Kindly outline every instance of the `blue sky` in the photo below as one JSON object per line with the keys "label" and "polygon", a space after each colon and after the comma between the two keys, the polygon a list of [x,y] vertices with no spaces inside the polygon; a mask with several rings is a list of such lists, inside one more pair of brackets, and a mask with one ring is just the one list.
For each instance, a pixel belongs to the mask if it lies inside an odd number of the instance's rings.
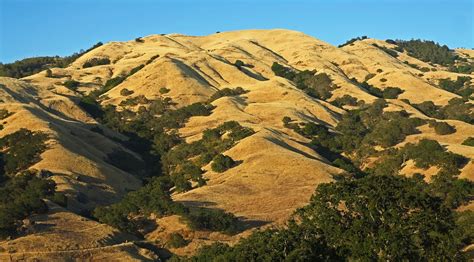
{"label": "blue sky", "polygon": [[406,39],[417,38],[433,40],[452,47],[474,47],[473,16],[473,0],[330,0],[324,1],[284,0],[201,0],[172,0],[166,1],[154,0],[0,0],[0,62],[8,62],[27,57],[53,55],[67,55],[89,47],[98,42],[129,40],[144,35],[176,32],[193,35],[204,35],[220,31],[260,28],[262,29],[283,28],[298,30],[335,45],[339,44],[350,38],[363,35],[380,39]]}

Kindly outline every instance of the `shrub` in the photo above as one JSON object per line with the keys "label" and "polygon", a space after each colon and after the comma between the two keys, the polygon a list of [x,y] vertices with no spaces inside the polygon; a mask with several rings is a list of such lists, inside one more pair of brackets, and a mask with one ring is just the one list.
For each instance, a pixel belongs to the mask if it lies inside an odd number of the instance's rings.
{"label": "shrub", "polygon": [[226,96],[236,96],[247,93],[248,92],[241,87],[238,87],[234,89],[226,88],[224,88],[215,92],[210,98],[209,101],[211,102],[219,98]]}
{"label": "shrub", "polygon": [[125,88],[120,91],[120,95],[124,96],[128,96],[134,93],[134,91],[129,90]]}
{"label": "shrub", "polygon": [[[58,67],[62,68],[66,67],[73,62],[79,57],[84,54],[102,45],[102,43],[100,42],[85,51],[80,51],[79,53],[75,53],[69,56],[61,57],[57,56],[53,57],[37,57],[27,58],[13,62],[14,63],[2,64],[0,62],[0,76],[19,78],[35,74],[49,68]],[[48,76],[48,72],[46,72],[46,77],[55,77],[53,76]]]}
{"label": "shrub", "polygon": [[382,46],[380,46],[374,43],[375,44],[371,44],[374,46],[380,49],[389,55],[395,58],[399,57],[398,56],[398,52],[389,48]]}
{"label": "shrub", "polygon": [[47,134],[40,132],[33,132],[27,129],[22,128],[14,133],[7,135],[0,139],[0,148],[3,153],[4,170],[6,174],[14,175],[16,173],[24,170],[40,160],[40,155],[46,149],[45,142],[48,138]]}
{"label": "shrub", "polygon": [[41,179],[29,172],[25,172],[13,177],[0,187],[0,238],[3,239],[14,236],[18,233],[18,225],[22,223],[20,221],[35,213],[43,213],[47,211],[47,207],[42,199],[52,195],[54,193],[55,185],[54,181],[50,180]]}
{"label": "shrub", "polygon": [[463,144],[461,145],[473,146],[474,148],[474,137],[469,137],[461,143]]}
{"label": "shrub", "polygon": [[211,165],[212,170],[215,172],[221,173],[231,168],[236,164],[234,160],[231,157],[223,155],[224,154],[217,154],[219,155],[215,156]]}
{"label": "shrub", "polygon": [[342,44],[338,45],[339,48],[343,47],[347,45],[353,45],[354,42],[362,40],[367,39],[367,36],[362,36],[360,37],[356,37],[349,40]]}
{"label": "shrub", "polygon": [[169,92],[171,90],[165,87],[161,87],[159,90],[160,95],[161,94],[165,94]]}
{"label": "shrub", "polygon": [[456,129],[452,126],[445,122],[441,122],[431,121],[429,124],[429,126],[434,128],[436,133],[436,134],[443,135],[451,134],[456,132]]}
{"label": "shrub", "polygon": [[229,234],[234,234],[238,230],[237,226],[238,220],[232,213],[228,213],[217,209],[213,209],[199,208],[199,209],[191,211],[189,215],[186,216],[190,227],[194,230],[207,230],[218,231],[223,232]]}
{"label": "shrub", "polygon": [[8,111],[9,110],[4,109],[0,109],[0,120],[2,120],[10,116],[11,115],[13,114]]}
{"label": "shrub", "polygon": [[238,69],[242,69],[240,68],[246,65],[245,64],[244,62],[240,60],[236,60],[234,64]]}
{"label": "shrub", "polygon": [[45,72],[45,76],[49,78],[53,77],[53,75],[51,69],[48,68]]}
{"label": "shrub", "polygon": [[417,58],[425,62],[429,62],[433,63],[447,66],[451,65],[456,61],[457,55],[445,45],[442,46],[432,41],[427,41],[417,39],[419,40],[408,40],[410,41],[397,40],[397,45],[407,51],[410,56]]}
{"label": "shrub", "polygon": [[357,98],[351,96],[346,94],[341,97],[339,97],[332,101],[331,104],[336,105],[334,106],[341,107],[345,105],[356,106],[357,106],[358,102]]}
{"label": "shrub", "polygon": [[378,73],[382,73],[383,71],[383,70],[379,68],[379,70],[378,68],[376,72]]}
{"label": "shrub", "polygon": [[106,57],[96,57],[88,60],[84,63],[82,67],[85,68],[87,68],[102,65],[106,65],[111,63],[110,59]]}
{"label": "shrub", "polygon": [[177,233],[172,233],[170,235],[166,245],[171,248],[178,248],[186,246],[188,243],[188,242],[181,234]]}
{"label": "shrub", "polygon": [[137,37],[136,39],[135,37],[135,42],[142,43],[144,43],[144,41],[141,37]]}
{"label": "shrub", "polygon": [[64,82],[63,85],[69,89],[74,90],[72,91],[76,91],[80,84],[81,83],[74,80],[68,80]]}
{"label": "shrub", "polygon": [[399,93],[400,95],[404,91],[397,87],[386,87],[383,91],[383,98],[388,99],[394,99],[398,98]]}
{"label": "shrub", "polygon": [[380,82],[386,82],[388,80],[384,78],[382,78],[381,77]]}

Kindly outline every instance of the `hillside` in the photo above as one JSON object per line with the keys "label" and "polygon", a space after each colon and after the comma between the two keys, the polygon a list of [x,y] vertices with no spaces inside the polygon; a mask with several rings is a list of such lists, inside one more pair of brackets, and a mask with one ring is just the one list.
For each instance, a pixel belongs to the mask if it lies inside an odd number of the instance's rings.
{"label": "hillside", "polygon": [[[41,254],[43,260],[60,260],[73,252],[78,259],[109,259],[104,253],[88,250],[102,245],[89,245],[119,233],[110,227],[89,219],[96,207],[116,203],[148,182],[150,176],[168,175],[170,181],[161,183],[160,188],[171,192],[172,201],[191,209],[190,214],[164,206],[163,211],[129,212],[124,220],[145,219],[154,226],[138,227],[145,240],[162,249],[164,240],[174,233],[182,233],[191,243],[185,247],[169,249],[178,254],[193,254],[200,245],[218,240],[233,243],[257,228],[284,225],[296,209],[307,205],[317,185],[357,176],[361,172],[382,166],[381,161],[396,154],[392,151],[428,139],[437,141],[444,151],[463,156],[464,162],[456,167],[460,179],[474,180],[474,148],[465,142],[474,137],[473,72],[452,72],[461,65],[474,63],[473,50],[454,50],[459,58],[451,65],[424,61],[402,44],[367,38],[339,47],[334,46],[299,32],[278,29],[224,32],[200,37],[176,34],[152,35],[125,42],[106,43],[82,54],[67,67],[50,69],[19,79],[0,77],[0,109],[9,113],[2,120],[0,138],[24,129],[47,134],[46,147],[39,159],[25,169],[49,172],[57,191],[67,196],[66,209],[50,209],[43,219],[55,221],[50,233],[23,233],[18,237],[0,244],[5,252],[27,258]],[[231,236],[187,225],[176,216],[187,217],[200,208],[217,209],[236,215],[241,225],[237,234]],[[346,139],[354,125],[342,129],[350,114],[359,114],[368,128],[360,142],[348,151],[345,144],[334,150],[328,142]],[[426,181],[430,181],[445,167],[432,162],[421,168],[415,157],[405,161],[401,164],[400,175],[423,174]],[[137,256],[153,257],[133,243],[113,251],[143,260]],[[403,135],[393,133],[395,119],[406,125],[414,119],[419,122]],[[76,235],[78,228],[102,227],[107,228],[88,239]],[[47,241],[73,241],[61,246],[29,247],[38,237]],[[234,160],[221,171],[213,165],[220,153]],[[140,241],[128,235],[106,242],[111,245]],[[376,111],[381,98],[385,98],[385,105]],[[319,131],[309,130],[310,123],[315,123]],[[472,209],[472,203],[463,203],[463,209]],[[355,108],[374,115],[367,118]],[[57,231],[76,232],[71,236]],[[138,201],[138,195],[126,201]],[[110,218],[95,217],[102,222]]]}

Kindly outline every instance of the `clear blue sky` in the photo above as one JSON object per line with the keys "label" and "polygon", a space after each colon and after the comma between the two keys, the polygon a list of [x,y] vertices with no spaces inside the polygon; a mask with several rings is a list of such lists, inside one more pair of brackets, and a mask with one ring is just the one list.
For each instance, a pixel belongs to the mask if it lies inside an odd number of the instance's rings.
{"label": "clear blue sky", "polygon": [[27,57],[53,55],[67,55],[89,47],[99,41],[128,40],[145,35],[176,32],[193,35],[203,35],[221,31],[259,28],[263,29],[282,28],[298,30],[335,45],[339,44],[350,38],[362,35],[380,39],[406,39],[417,38],[433,40],[452,47],[474,47],[473,18],[473,0],[329,0],[325,1],[281,0],[201,0],[170,0],[166,1],[154,0],[0,0],[0,62],[8,62]]}

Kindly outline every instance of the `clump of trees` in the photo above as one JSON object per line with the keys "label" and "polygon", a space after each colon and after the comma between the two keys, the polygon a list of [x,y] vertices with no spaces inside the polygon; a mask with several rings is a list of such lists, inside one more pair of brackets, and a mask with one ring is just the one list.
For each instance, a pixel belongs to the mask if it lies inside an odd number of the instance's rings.
{"label": "clump of trees", "polygon": [[124,88],[120,91],[120,95],[124,96],[128,96],[134,93],[134,91],[130,90],[126,89],[128,88]]}
{"label": "clump of trees", "polygon": [[236,164],[234,160],[230,157],[222,154],[219,154],[215,156],[212,161],[211,167],[214,172],[222,173],[231,168]]}
{"label": "clump of trees", "polygon": [[215,92],[211,97],[210,96],[209,102],[211,102],[225,96],[236,96],[247,93],[248,91],[245,90],[241,87],[237,87],[233,89],[229,88],[224,88]]}
{"label": "clump of trees", "polygon": [[387,47],[378,45],[374,43],[375,44],[371,44],[374,46],[380,49],[389,55],[395,58],[399,57],[398,56],[398,52],[392,49],[388,48]]}
{"label": "clump of trees", "polygon": [[88,60],[84,63],[82,67],[85,68],[87,68],[102,65],[106,65],[111,63],[110,59],[107,57],[95,57]]}
{"label": "clump of trees", "polygon": [[[469,235],[461,232],[468,228],[469,213],[456,221],[454,207],[445,205],[441,188],[427,183],[419,177],[410,178],[386,174],[384,175],[371,175],[358,179],[344,179],[332,183],[322,184],[318,186],[308,205],[296,211],[286,228],[268,229],[256,232],[231,247],[225,244],[217,243],[200,249],[194,257],[188,258],[172,257],[172,261],[297,261],[390,260],[437,260],[466,259],[461,251],[464,242],[468,240]],[[458,196],[466,201],[469,197],[469,191],[464,191]],[[456,179],[452,181],[459,181],[472,190],[472,183]]]}
{"label": "clump of trees", "polygon": [[168,177],[154,177],[150,179],[149,183],[136,191],[128,193],[120,202],[104,207],[97,207],[93,212],[93,216],[101,222],[108,224],[121,230],[139,235],[140,224],[152,213],[157,216],[178,215],[182,216],[192,229],[203,230],[221,231],[227,233],[232,233],[236,231],[237,219],[233,214],[224,212],[224,211],[200,208],[191,211],[183,205],[172,200],[169,193],[172,184]]}
{"label": "clump of trees", "polygon": [[27,58],[10,63],[4,64],[0,63],[0,76],[11,77],[16,78],[20,78],[35,74],[42,71],[50,68],[57,67],[63,68],[66,67],[76,60],[77,58],[90,51],[98,47],[102,46],[101,41],[90,48],[84,51],[82,50],[69,56],[61,57],[57,56],[53,57],[37,57]]}
{"label": "clump of trees", "polygon": [[466,77],[459,76],[455,81],[450,80],[449,78],[445,79],[441,79],[439,82],[439,86],[443,89],[453,93],[455,93],[465,98],[469,98],[474,92],[474,87],[467,85],[471,80],[471,78],[466,76]]}
{"label": "clump of trees", "polygon": [[5,174],[9,176],[13,176],[18,172],[22,171],[40,160],[40,155],[46,148],[45,142],[48,138],[47,134],[40,132],[33,132],[23,128],[13,133],[0,138],[0,149],[2,153],[2,167],[0,179],[1,180]]}
{"label": "clump of trees", "polygon": [[341,97],[339,97],[330,102],[332,104],[338,107],[342,107],[346,105],[355,106],[360,105],[358,104],[363,105],[364,101],[363,100],[359,101],[358,100],[358,99],[349,95],[346,94]]}
{"label": "clump of trees", "polygon": [[77,81],[70,79],[72,80],[68,80],[63,83],[63,84],[65,87],[74,91],[76,91],[80,84],[81,83]]}
{"label": "clump of trees", "polygon": [[167,242],[166,245],[171,248],[178,248],[186,246],[188,243],[188,242],[181,234],[177,233],[171,233],[169,237]]}
{"label": "clump of trees", "polygon": [[473,146],[474,148],[474,137],[469,137],[461,143],[463,144],[461,145]]}
{"label": "clump of trees", "polygon": [[331,79],[327,74],[323,73],[316,74],[315,70],[311,71],[307,70],[303,71],[297,71],[286,67],[274,62],[271,68],[275,75],[283,77],[295,83],[296,87],[302,90],[309,95],[315,98],[325,100],[331,97],[332,95],[331,91],[337,88],[337,86],[333,84]]}
{"label": "clump of trees", "polygon": [[451,119],[463,121],[467,123],[474,124],[474,112],[472,109],[474,106],[473,104],[469,103],[467,99],[455,98],[449,100],[447,105],[443,107],[435,105],[432,101],[426,101],[419,104],[413,104],[413,106],[419,110],[427,116],[439,119]]}
{"label": "clump of trees", "polygon": [[345,43],[338,45],[339,48],[343,47],[347,45],[353,45],[354,42],[366,39],[369,37],[366,36],[360,36],[362,37],[358,37],[352,38],[346,41]]}
{"label": "clump of trees", "polygon": [[394,99],[398,98],[399,95],[404,92],[404,91],[397,87],[386,87],[383,91],[382,97],[385,99]]}
{"label": "clump of trees", "polygon": [[409,55],[425,62],[437,64],[447,66],[453,65],[458,57],[448,46],[444,45],[443,46],[433,41],[422,40],[418,39],[414,39],[406,41],[402,40],[397,40],[396,43],[399,47],[408,52]]}
{"label": "clump of trees", "polygon": [[452,126],[445,122],[430,121],[429,124],[430,127],[434,128],[436,134],[443,135],[451,134],[456,132],[456,129]]}
{"label": "clump of trees", "polygon": [[29,172],[24,172],[11,178],[0,186],[0,238],[3,239],[17,235],[21,225],[21,221],[33,214],[38,213],[42,213],[47,211],[47,207],[42,199],[49,197],[54,195],[55,183],[51,180],[42,179]]}

